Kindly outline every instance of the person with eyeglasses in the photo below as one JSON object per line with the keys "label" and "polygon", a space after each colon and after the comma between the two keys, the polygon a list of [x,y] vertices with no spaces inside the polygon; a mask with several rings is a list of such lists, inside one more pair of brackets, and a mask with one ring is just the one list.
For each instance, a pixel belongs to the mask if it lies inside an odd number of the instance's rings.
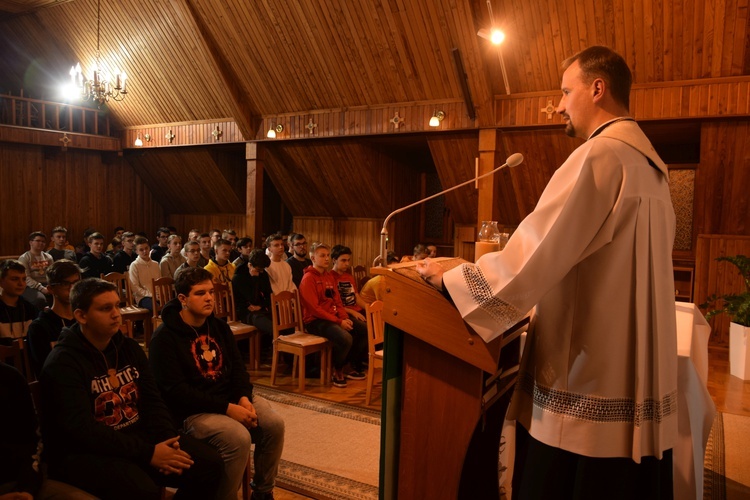
{"label": "person with eyeglasses", "polygon": [[40,310],[48,306],[48,300],[49,292],[46,286],[47,282],[45,274],[46,268],[54,262],[54,258],[48,253],[43,250],[46,248],[47,239],[45,234],[36,230],[30,234],[28,238],[30,249],[19,257],[18,261],[22,263],[26,270],[26,288],[22,296]]}
{"label": "person with eyeglasses", "polygon": [[291,267],[292,271],[292,279],[298,289],[304,274],[304,270],[308,267],[312,265],[312,261],[308,256],[308,244],[304,235],[295,232],[290,239],[290,248],[292,249],[293,255],[286,260]]}
{"label": "person with eyeglasses", "polygon": [[71,326],[76,323],[70,301],[70,291],[73,284],[81,280],[82,271],[79,266],[71,260],[62,259],[55,262],[47,268],[46,273],[48,287],[54,300],[51,308],[42,311],[36,319],[30,323],[27,336],[28,342],[29,356],[34,374],[38,378],[45,361],[52,348],[56,343],[63,328]]}
{"label": "person with eyeglasses", "polygon": [[162,258],[169,250],[168,245],[168,239],[171,233],[168,227],[160,227],[157,231],[156,237],[158,242],[151,246],[150,256],[151,260],[152,260],[158,264]]}
{"label": "person with eyeglasses", "polygon": [[185,269],[197,267],[205,267],[200,264],[201,254],[200,244],[196,241],[188,241],[184,246],[185,258],[185,262],[176,269],[172,277],[176,280],[178,274]]}

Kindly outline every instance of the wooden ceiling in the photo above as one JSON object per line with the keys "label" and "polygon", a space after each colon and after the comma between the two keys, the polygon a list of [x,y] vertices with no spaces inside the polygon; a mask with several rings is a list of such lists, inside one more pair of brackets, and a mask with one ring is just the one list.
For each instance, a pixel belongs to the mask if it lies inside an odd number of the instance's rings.
{"label": "wooden ceiling", "polygon": [[[123,69],[129,74],[130,96],[122,103],[109,105],[111,115],[122,127],[221,118],[235,118],[248,139],[256,136],[260,118],[286,113],[404,103],[463,99],[461,84],[450,50],[457,47],[462,57],[479,127],[492,124],[492,96],[506,93],[496,48],[475,33],[492,25],[485,0],[288,0],[283,2],[234,0],[216,2],[205,0],[101,0],[101,64],[106,70]],[[633,69],[635,83],[685,80],[750,74],[750,21],[747,0],[490,0],[495,25],[504,29],[508,37],[501,49],[508,75],[508,88],[513,94],[557,89],[560,60],[591,44],[606,44],[623,54]],[[35,96],[56,100],[57,84],[67,81],[69,67],[79,60],[90,74],[96,49],[96,0],[77,0],[64,2],[0,0],[0,11],[17,14],[0,20],[0,90],[17,94],[21,88]]]}

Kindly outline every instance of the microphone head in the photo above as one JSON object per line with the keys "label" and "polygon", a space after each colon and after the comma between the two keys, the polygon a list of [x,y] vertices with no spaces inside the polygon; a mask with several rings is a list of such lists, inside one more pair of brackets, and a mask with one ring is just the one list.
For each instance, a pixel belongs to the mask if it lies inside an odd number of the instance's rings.
{"label": "microphone head", "polygon": [[522,154],[520,153],[516,153],[511,155],[507,158],[506,163],[509,167],[515,167],[519,165],[523,162],[524,158]]}

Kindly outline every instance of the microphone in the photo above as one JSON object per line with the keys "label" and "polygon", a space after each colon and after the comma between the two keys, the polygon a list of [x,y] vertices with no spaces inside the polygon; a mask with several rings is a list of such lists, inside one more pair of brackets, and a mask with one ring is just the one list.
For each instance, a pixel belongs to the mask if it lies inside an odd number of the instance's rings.
{"label": "microphone", "polygon": [[521,153],[514,153],[507,158],[505,163],[489,172],[425,198],[406,206],[398,209],[390,213],[386,218],[381,229],[380,250],[380,267],[386,267],[387,261],[387,256],[386,241],[388,236],[387,225],[392,216],[418,205],[449,192],[477,181],[483,178],[494,174],[500,170],[507,167],[510,168],[518,166],[523,162],[524,158]]}

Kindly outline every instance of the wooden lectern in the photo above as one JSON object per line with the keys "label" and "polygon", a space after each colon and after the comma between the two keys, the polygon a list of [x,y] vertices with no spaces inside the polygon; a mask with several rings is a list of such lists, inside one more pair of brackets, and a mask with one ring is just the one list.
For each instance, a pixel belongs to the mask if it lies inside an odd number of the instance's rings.
{"label": "wooden lectern", "polygon": [[[498,456],[503,422],[518,369],[518,346],[505,347],[518,338],[529,320],[523,321],[488,344],[465,323],[456,309],[442,294],[424,282],[410,263],[386,268],[372,268],[371,274],[385,276],[383,320],[389,326],[385,344],[385,353],[380,497],[387,499],[499,499]],[[458,259],[436,259],[448,268],[465,261]]]}

